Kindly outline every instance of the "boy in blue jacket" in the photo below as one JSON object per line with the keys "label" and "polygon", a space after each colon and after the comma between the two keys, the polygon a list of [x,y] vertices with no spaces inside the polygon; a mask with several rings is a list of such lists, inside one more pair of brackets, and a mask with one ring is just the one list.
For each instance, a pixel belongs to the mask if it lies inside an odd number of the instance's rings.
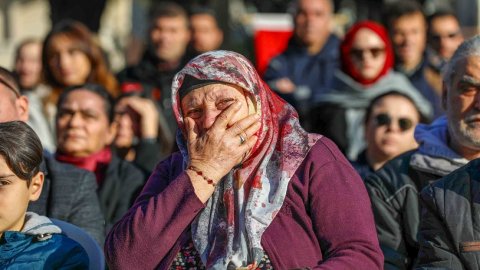
{"label": "boy in blue jacket", "polygon": [[43,150],[39,139],[33,130],[25,123],[18,121],[0,123],[0,269],[88,269],[89,260],[86,252],[79,244],[61,233],[61,229],[55,225],[46,217],[38,215],[32,212],[26,212],[29,202],[38,199],[42,189],[44,176],[40,169]]}

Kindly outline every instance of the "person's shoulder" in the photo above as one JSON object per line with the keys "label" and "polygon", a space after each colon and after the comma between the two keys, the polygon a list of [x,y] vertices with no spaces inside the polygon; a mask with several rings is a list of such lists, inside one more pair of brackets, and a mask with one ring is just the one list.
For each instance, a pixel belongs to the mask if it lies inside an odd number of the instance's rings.
{"label": "person's shoulder", "polygon": [[322,53],[326,53],[328,56],[333,57],[338,57],[339,55],[339,50],[341,43],[341,39],[336,35],[332,33],[331,33],[328,38],[326,43],[323,49],[322,48]]}
{"label": "person's shoulder", "polygon": [[131,81],[142,82],[142,83],[150,81],[150,77],[156,74],[156,70],[152,63],[147,58],[143,58],[140,62],[134,65],[130,65],[126,67],[116,74],[116,76],[120,83],[123,83]]}
{"label": "person's shoulder", "polygon": [[480,173],[479,169],[480,163],[480,159],[475,159],[464,166],[457,169],[449,174],[438,180],[434,182],[429,186],[422,190],[422,194],[428,196],[429,190],[427,189],[431,189],[431,193],[442,194],[449,192],[453,192],[453,194],[465,195],[464,193],[468,191],[474,193],[480,192]]}
{"label": "person's shoulder", "polygon": [[68,180],[69,182],[73,178],[78,181],[79,180],[85,178],[86,175],[93,174],[86,170],[77,167],[71,164],[63,163],[58,161],[52,156],[44,156],[44,162],[46,166],[44,172],[47,178],[54,179],[60,181]]}
{"label": "person's shoulder", "polygon": [[374,173],[373,173],[366,177],[365,182],[368,187],[378,188],[382,189],[389,190],[390,193],[394,193],[399,190],[407,186],[415,187],[410,176],[412,168],[410,166],[410,160],[412,156],[417,150],[412,150],[400,155],[393,159],[389,161],[382,167]]}
{"label": "person's shoulder", "polygon": [[330,139],[323,135],[312,147],[306,157],[306,161],[311,160],[315,162],[319,166],[330,162],[335,161],[341,162],[346,164],[350,164],[343,154],[341,152],[336,144]]}
{"label": "person's shoulder", "polygon": [[47,260],[45,267],[47,269],[51,266],[52,268],[63,267],[75,267],[75,269],[83,269],[83,267],[88,268],[89,264],[89,259],[88,255],[86,251],[82,245],[76,241],[63,234],[53,234],[49,244],[51,250],[53,255],[49,256],[56,259],[51,261]]}
{"label": "person's shoulder", "polygon": [[132,176],[141,177],[145,178],[145,175],[143,171],[131,162],[121,159],[118,157],[114,155],[112,158],[111,162],[110,162],[108,171],[116,171],[120,177],[126,176],[124,177]]}

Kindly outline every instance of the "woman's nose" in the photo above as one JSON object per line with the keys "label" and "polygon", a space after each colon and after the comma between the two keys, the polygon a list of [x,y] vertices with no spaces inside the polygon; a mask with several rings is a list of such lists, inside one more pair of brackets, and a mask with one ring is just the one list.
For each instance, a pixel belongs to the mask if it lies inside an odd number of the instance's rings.
{"label": "woman's nose", "polygon": [[221,112],[222,111],[216,110],[209,110],[205,111],[202,125],[203,129],[207,130],[211,128],[211,127],[214,123],[217,117]]}

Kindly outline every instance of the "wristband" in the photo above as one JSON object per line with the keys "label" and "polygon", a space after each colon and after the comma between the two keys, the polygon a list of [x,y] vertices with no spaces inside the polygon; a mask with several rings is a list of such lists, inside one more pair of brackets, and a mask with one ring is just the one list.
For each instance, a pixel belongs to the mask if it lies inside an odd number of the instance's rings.
{"label": "wristband", "polygon": [[189,166],[188,169],[194,172],[199,176],[200,176],[209,184],[215,187],[216,185],[216,184],[213,180],[209,178],[204,175],[203,176],[203,172],[197,168],[193,166]]}

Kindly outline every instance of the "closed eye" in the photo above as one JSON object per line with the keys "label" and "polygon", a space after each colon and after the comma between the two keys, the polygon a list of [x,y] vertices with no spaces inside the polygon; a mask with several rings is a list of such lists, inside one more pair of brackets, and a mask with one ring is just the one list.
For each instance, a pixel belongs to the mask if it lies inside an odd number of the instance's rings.
{"label": "closed eye", "polygon": [[201,117],[202,110],[199,108],[193,108],[195,109],[191,109],[187,111],[187,116],[193,119],[197,119]]}
{"label": "closed eye", "polygon": [[217,105],[217,109],[221,110],[225,109],[231,105],[235,100],[234,98],[227,98],[223,99],[218,102],[217,101],[216,107]]}

